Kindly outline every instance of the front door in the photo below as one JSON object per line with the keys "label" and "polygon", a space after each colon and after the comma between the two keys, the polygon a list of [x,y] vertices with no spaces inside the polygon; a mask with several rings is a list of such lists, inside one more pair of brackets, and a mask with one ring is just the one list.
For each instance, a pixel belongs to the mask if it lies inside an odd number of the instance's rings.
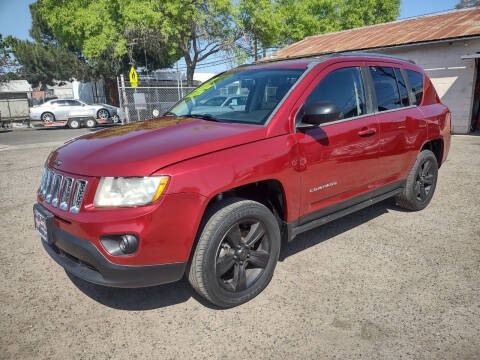
{"label": "front door", "polygon": [[[360,64],[348,63],[340,63],[326,69],[319,74],[317,83],[310,86],[303,98],[303,105],[313,101],[326,101],[335,103],[341,110],[339,119],[312,129],[304,130],[297,130],[296,134],[299,153],[299,169],[301,173],[302,189],[301,224],[330,213],[349,206],[351,201],[358,200],[359,196],[373,189],[373,184],[382,177],[377,170],[378,157],[380,152],[379,127],[377,118],[371,113],[371,104],[367,106],[367,98],[363,78],[363,71]],[[300,121],[302,109],[297,115],[296,123]]]}

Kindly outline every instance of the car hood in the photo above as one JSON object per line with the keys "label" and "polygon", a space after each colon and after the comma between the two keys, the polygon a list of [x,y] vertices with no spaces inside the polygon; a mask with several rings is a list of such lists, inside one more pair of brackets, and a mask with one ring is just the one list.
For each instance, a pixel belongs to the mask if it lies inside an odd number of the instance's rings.
{"label": "car hood", "polygon": [[53,152],[48,160],[49,166],[70,173],[89,176],[146,176],[166,166],[201,155],[259,140],[265,137],[266,129],[262,127],[250,125],[212,122],[191,118],[163,117],[156,119],[144,121],[108,129],[79,137],[68,142]]}

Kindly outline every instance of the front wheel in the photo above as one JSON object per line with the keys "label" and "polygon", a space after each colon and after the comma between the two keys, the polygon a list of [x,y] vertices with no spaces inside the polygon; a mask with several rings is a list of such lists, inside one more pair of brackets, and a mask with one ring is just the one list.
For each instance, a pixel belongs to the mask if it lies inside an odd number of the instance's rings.
{"label": "front wheel", "polygon": [[108,110],[103,108],[97,111],[97,118],[102,119],[106,119],[110,118],[110,114]]}
{"label": "front wheel", "polygon": [[435,155],[429,150],[423,150],[419,154],[415,163],[411,170],[406,182],[404,191],[396,197],[397,205],[403,208],[415,211],[421,210],[428,206],[433,196],[436,186],[438,174],[438,164]]}
{"label": "front wheel", "polygon": [[188,279],[196,291],[215,305],[226,308],[237,306],[250,300],[259,294],[268,284],[272,278],[279,254],[280,248],[280,232],[277,220],[269,209],[256,201],[237,199],[228,199],[218,204],[208,211],[207,220],[201,232],[188,272]]}

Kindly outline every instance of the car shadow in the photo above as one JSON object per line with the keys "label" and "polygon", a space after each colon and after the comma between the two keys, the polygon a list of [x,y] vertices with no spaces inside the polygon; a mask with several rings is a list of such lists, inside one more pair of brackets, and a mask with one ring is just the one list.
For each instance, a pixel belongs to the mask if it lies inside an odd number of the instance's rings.
{"label": "car shadow", "polygon": [[[224,309],[215,306],[196,293],[188,282],[185,276],[179,282],[151,287],[127,289],[107,287],[90,283],[67,273],[67,275],[75,286],[87,296],[96,301],[108,307],[121,310],[134,311],[150,310],[157,309],[185,302],[192,297],[201,304],[211,309],[220,310]],[[389,212],[389,208],[401,211],[394,203],[394,199],[388,199],[362,210],[299,235],[294,241],[282,245],[279,261],[283,261],[290,256],[317,245],[347,231]]]}
{"label": "car shadow", "polygon": [[319,227],[298,235],[292,242],[283,244],[279,257],[279,261],[283,261],[287,258],[302,251],[326,241],[338,235],[348,231],[354,228],[389,212],[390,208],[396,211],[407,211],[396,206],[394,199],[388,199],[361,210],[331,222]]}
{"label": "car shadow", "polygon": [[121,310],[133,311],[152,310],[182,303],[193,297],[196,301],[209,308],[218,310],[222,309],[213,305],[198,295],[188,282],[185,276],[180,280],[174,283],[150,287],[138,288],[118,288],[108,287],[87,282],[69,273],[66,273],[74,285],[87,296],[96,301],[108,307]]}

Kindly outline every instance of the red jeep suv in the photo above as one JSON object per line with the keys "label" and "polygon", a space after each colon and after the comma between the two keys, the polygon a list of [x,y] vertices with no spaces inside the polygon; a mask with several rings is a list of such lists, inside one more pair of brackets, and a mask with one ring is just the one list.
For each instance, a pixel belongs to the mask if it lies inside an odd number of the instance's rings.
{"label": "red jeep suv", "polygon": [[[47,253],[68,272],[89,282],[113,287],[144,287],[176,281],[186,275],[197,292],[219,307],[232,307],[250,300],[262,291],[272,279],[283,238],[290,242],[298,234],[393,196],[400,207],[416,211],[426,207],[434,195],[439,167],[446,159],[450,144],[451,116],[422,69],[408,61],[383,55],[367,54],[338,54],[327,57],[256,63],[224,72],[201,85],[159,118],[92,133],[69,142],[52,152],[46,162],[34,210],[35,223]],[[217,98],[229,99],[229,105]]]}

